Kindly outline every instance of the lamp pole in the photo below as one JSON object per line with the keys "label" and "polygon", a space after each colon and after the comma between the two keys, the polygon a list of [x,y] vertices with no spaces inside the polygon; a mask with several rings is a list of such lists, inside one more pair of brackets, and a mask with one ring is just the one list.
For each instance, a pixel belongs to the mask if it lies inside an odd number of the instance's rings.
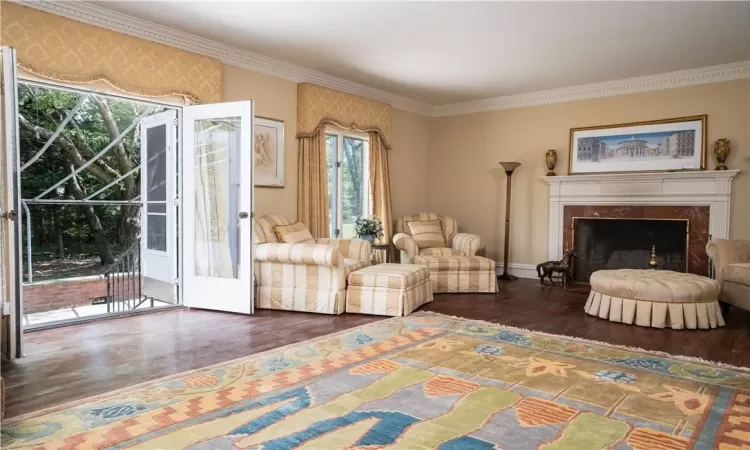
{"label": "lamp pole", "polygon": [[511,197],[511,193],[512,185],[511,181],[514,170],[522,164],[518,162],[502,162],[498,163],[504,168],[507,177],[506,192],[505,230],[503,271],[503,274],[497,278],[510,281],[519,279],[517,277],[509,274],[508,270],[509,256],[510,232]]}

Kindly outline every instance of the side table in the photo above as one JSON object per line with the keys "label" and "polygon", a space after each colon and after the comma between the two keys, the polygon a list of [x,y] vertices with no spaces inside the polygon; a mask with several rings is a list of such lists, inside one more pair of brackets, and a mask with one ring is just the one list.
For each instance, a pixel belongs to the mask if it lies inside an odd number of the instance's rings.
{"label": "side table", "polygon": [[386,244],[372,244],[372,248],[373,250],[377,250],[384,251],[385,253],[384,263],[390,263],[391,255],[392,244],[388,243],[384,243]]}

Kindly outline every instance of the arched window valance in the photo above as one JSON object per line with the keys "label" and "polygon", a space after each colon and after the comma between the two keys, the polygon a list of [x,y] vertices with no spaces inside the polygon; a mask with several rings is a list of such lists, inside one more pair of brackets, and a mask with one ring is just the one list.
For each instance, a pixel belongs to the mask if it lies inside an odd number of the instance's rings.
{"label": "arched window valance", "polygon": [[104,82],[120,91],[140,96],[156,98],[169,97],[181,97],[188,103],[208,103],[221,101],[221,65],[218,60],[134,37],[9,2],[2,2],[2,44],[16,49],[19,67],[36,76],[50,80],[68,83],[83,83]]}
{"label": "arched window valance", "polygon": [[377,132],[386,148],[391,149],[390,142],[392,110],[391,105],[309,83],[300,83],[298,89],[297,138],[309,138],[315,135],[327,125],[332,125],[361,132]]}

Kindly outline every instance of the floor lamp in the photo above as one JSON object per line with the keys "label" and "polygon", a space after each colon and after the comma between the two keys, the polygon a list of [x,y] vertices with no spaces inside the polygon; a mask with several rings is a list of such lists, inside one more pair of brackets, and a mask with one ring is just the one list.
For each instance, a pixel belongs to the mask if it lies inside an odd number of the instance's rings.
{"label": "floor lamp", "polygon": [[509,250],[510,226],[511,202],[511,178],[515,169],[522,164],[518,162],[500,162],[499,164],[503,167],[507,176],[506,199],[505,226],[504,256],[503,269],[503,274],[498,277],[499,279],[506,280],[516,280],[519,278],[509,274],[508,270]]}

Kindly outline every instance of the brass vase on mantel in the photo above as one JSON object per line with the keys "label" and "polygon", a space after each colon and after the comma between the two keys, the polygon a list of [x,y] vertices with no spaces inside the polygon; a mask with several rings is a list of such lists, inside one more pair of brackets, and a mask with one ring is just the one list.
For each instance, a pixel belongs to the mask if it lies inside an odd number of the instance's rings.
{"label": "brass vase on mantel", "polygon": [[714,143],[713,152],[716,158],[718,165],[716,166],[716,170],[726,170],[728,169],[725,163],[728,158],[731,151],[729,140],[724,138],[720,138],[722,139],[717,139]]}
{"label": "brass vase on mantel", "polygon": [[545,157],[548,170],[547,176],[556,176],[554,169],[556,165],[557,159],[556,150],[552,149],[547,150]]}

